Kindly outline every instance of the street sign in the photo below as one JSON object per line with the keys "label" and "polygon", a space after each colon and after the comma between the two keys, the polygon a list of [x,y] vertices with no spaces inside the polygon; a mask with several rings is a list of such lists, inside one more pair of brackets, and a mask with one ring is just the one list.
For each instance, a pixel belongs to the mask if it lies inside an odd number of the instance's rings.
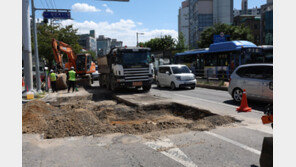
{"label": "street sign", "polygon": [[44,11],[43,13],[43,17],[49,19],[71,19],[71,13],[69,12],[54,12]]}

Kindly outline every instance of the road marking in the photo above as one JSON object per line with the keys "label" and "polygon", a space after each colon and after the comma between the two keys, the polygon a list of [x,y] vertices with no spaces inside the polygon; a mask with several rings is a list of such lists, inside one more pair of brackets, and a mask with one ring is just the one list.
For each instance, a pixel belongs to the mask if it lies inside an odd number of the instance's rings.
{"label": "road marking", "polygon": [[[185,95],[177,94],[172,94],[178,96],[192,99],[197,100],[203,101],[216,104],[225,106],[235,108],[236,110],[237,106],[233,106],[233,105],[226,104],[219,102],[212,101],[204,99],[203,99],[196,97],[189,96]],[[252,111],[253,112],[262,114],[262,112],[254,110],[253,108]]]}
{"label": "road marking", "polygon": [[189,158],[178,148],[174,146],[174,144],[169,140],[171,139],[166,138],[165,139],[161,139],[154,141],[144,143],[144,144],[153,149],[159,151],[163,154],[172,159],[178,162],[186,167],[197,167],[197,165]]}
{"label": "road marking", "polygon": [[246,150],[256,154],[259,155],[261,154],[261,151],[255,149],[245,145],[237,142],[233,140],[227,138],[223,136],[210,132],[205,132],[205,133],[218,138],[230,143],[240,147]]}
{"label": "road marking", "polygon": [[258,126],[256,125],[252,126],[253,125],[249,126],[244,126],[244,128],[249,128],[247,129],[255,130],[269,134],[273,135],[273,129],[270,127],[262,125]]}

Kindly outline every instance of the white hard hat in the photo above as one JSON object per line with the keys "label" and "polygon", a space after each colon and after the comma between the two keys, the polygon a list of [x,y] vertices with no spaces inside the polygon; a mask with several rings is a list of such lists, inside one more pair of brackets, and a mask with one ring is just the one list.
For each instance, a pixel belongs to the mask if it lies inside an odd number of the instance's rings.
{"label": "white hard hat", "polygon": [[69,69],[74,70],[74,67],[73,66]]}

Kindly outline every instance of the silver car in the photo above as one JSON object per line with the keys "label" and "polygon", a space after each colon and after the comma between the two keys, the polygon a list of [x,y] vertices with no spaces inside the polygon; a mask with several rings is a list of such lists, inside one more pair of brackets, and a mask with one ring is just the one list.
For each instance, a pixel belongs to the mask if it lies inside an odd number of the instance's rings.
{"label": "silver car", "polygon": [[234,72],[232,74],[230,78],[230,81],[228,89],[229,94],[231,95],[236,102],[240,102],[242,98],[242,94],[244,89],[246,90],[247,98],[257,100],[271,102],[273,101],[273,64],[249,64],[247,65],[242,65],[236,68]]}

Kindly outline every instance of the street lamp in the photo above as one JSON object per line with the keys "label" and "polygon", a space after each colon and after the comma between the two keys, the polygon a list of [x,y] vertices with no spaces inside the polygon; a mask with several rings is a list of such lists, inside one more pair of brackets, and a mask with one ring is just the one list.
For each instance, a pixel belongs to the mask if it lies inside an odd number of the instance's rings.
{"label": "street lamp", "polygon": [[137,37],[137,48],[138,46],[138,35],[144,35],[144,33],[137,33],[139,32],[136,33]]}

